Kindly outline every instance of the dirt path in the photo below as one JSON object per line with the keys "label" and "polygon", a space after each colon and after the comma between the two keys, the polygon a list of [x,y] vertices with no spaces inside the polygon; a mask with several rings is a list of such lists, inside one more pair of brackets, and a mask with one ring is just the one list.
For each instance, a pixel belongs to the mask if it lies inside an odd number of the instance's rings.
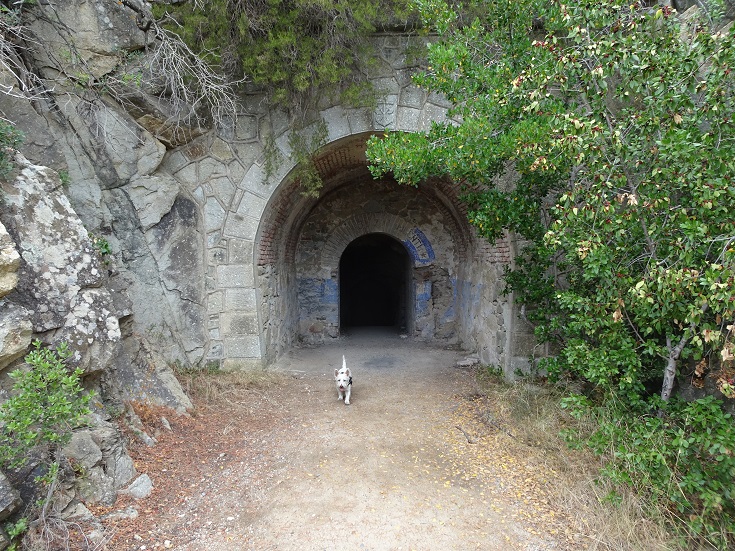
{"label": "dirt path", "polygon": [[[565,521],[544,505],[543,486],[550,475],[502,449],[509,436],[482,430],[471,412],[474,383],[471,373],[455,366],[464,353],[368,332],[341,339],[333,345],[295,350],[275,367],[291,375],[287,384],[260,392],[247,416],[228,419],[225,410],[220,435],[212,435],[207,448],[187,460],[201,464],[200,472],[164,480],[170,470],[150,474],[160,491],[158,505],[147,510],[156,515],[156,528],[146,530],[145,518],[138,518],[136,538],[114,549],[173,548],[183,551],[268,550],[280,551],[345,550],[554,550],[572,548],[563,536]],[[354,376],[351,406],[339,402],[333,382],[334,367],[340,367],[343,353]],[[160,494],[174,494],[173,483],[178,483],[177,499],[160,500]],[[249,428],[240,432],[240,423],[249,423]]]}

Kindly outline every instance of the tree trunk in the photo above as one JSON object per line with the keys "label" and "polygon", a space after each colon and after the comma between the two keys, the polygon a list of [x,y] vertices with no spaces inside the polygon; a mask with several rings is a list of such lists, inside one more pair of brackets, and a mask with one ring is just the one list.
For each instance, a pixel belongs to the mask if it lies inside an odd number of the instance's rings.
{"label": "tree trunk", "polygon": [[677,363],[680,355],[688,339],[687,340],[684,336],[675,347],[672,344],[671,337],[667,336],[666,341],[668,353],[667,364],[665,369],[661,394],[661,400],[668,401],[671,395],[677,371]]}

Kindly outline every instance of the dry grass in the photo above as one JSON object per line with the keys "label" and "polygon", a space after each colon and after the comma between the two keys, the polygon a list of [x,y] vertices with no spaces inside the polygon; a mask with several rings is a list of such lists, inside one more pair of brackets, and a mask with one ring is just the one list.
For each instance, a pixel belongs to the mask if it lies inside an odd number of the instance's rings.
{"label": "dry grass", "polygon": [[98,530],[94,538],[89,537],[85,532],[90,527],[73,522],[52,517],[42,522],[38,520],[24,536],[21,549],[25,551],[104,551],[111,535]]}
{"label": "dry grass", "polygon": [[644,502],[631,492],[614,488],[611,482],[599,476],[600,462],[589,452],[570,449],[559,433],[563,430],[580,424],[558,406],[563,393],[551,385],[522,381],[510,385],[503,382],[498,376],[481,372],[477,376],[478,392],[486,396],[492,407],[484,421],[495,425],[514,438],[508,438],[510,446],[517,446],[520,453],[533,456],[533,460],[559,474],[555,484],[547,489],[554,506],[564,513],[575,524],[574,529],[585,536],[586,548],[595,551],[619,550],[654,551],[683,549],[668,530],[666,520],[667,512]]}
{"label": "dry grass", "polygon": [[249,397],[254,393],[265,396],[263,391],[271,387],[282,383],[289,378],[288,374],[264,370],[246,370],[229,372],[219,371],[190,371],[178,374],[178,378],[185,392],[198,407],[239,406],[250,406],[252,401]]}

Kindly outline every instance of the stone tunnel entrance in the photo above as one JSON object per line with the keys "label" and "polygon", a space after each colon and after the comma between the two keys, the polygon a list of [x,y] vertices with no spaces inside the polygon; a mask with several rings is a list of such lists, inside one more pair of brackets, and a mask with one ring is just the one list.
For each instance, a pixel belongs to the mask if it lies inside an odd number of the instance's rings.
{"label": "stone tunnel entrance", "polygon": [[506,312],[509,303],[501,295],[501,273],[509,258],[506,242],[490,246],[476,239],[454,185],[442,179],[430,180],[416,187],[398,185],[390,176],[375,180],[367,167],[365,151],[370,132],[345,137],[328,144],[314,159],[324,185],[318,197],[304,196],[297,180],[286,177],[268,202],[258,231],[254,256],[256,266],[258,322],[262,335],[260,344],[264,360],[273,361],[294,345],[315,345],[339,338],[353,328],[379,327],[404,337],[462,345],[476,350],[485,363],[503,363],[510,333]]}
{"label": "stone tunnel entrance", "polygon": [[373,233],[358,238],[351,242],[342,254],[339,267],[340,297],[340,330],[344,331],[351,327],[372,326],[392,327],[397,331],[406,331],[408,324],[408,315],[409,277],[410,259],[404,245],[392,237],[383,234]]}

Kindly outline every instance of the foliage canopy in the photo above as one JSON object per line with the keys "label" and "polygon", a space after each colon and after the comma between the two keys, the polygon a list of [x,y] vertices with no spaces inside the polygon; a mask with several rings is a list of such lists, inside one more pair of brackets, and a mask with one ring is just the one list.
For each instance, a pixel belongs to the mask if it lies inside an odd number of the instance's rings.
{"label": "foliage canopy", "polygon": [[[394,134],[372,140],[367,151],[375,175],[391,172],[400,183],[417,185],[428,176],[446,175],[460,185],[470,220],[480,234],[493,241],[509,230],[528,243],[514,270],[506,272],[507,287],[526,310],[541,339],[555,342],[560,354],[541,363],[553,378],[579,378],[594,390],[587,396],[575,396],[568,404],[589,412],[602,405],[611,417],[599,416],[600,430],[587,440],[594,449],[605,454],[616,444],[610,463],[624,473],[626,456],[640,454],[653,433],[662,438],[659,459],[670,467],[667,485],[658,477],[657,487],[697,535],[724,548],[735,529],[732,502],[712,498],[733,495],[735,437],[730,419],[708,402],[686,406],[671,398],[675,380],[682,370],[719,371],[719,390],[732,397],[733,324],[735,316],[735,100],[735,36],[733,28],[717,29],[716,13],[690,12],[685,18],[666,5],[614,0],[565,3],[535,1],[482,3],[484,16],[463,23],[450,5],[440,0],[421,0],[422,14],[445,38],[429,48],[429,70],[415,78],[419,85],[444,94],[455,106],[448,122],[434,125],[428,134]],[[494,185],[511,168],[516,174],[514,185]],[[640,420],[627,433],[621,430],[621,421],[632,416]],[[721,435],[716,444],[702,440],[701,429]],[[659,467],[640,463],[636,476]],[[686,451],[700,441],[696,454]],[[693,479],[703,482],[697,491]]]}
{"label": "foliage canopy", "polygon": [[[414,184],[431,175],[446,175],[461,183],[471,222],[491,241],[510,229],[531,242],[526,252],[536,261],[556,268],[538,282],[536,271],[526,266],[508,276],[509,285],[522,301],[544,300],[547,307],[535,315],[543,338],[557,339],[564,347],[564,368],[578,370],[578,356],[587,358],[583,376],[597,384],[638,396],[649,379],[662,378],[680,358],[702,358],[717,352],[728,358],[726,340],[734,313],[733,270],[735,255],[735,225],[729,213],[735,200],[733,146],[733,80],[729,75],[735,56],[732,33],[715,33],[697,17],[685,23],[669,7],[656,10],[620,2],[564,4],[528,1],[522,10],[514,3],[492,3],[486,18],[455,30],[450,41],[430,48],[430,70],[416,79],[420,85],[442,92],[458,106],[450,114],[461,123],[436,124],[428,134],[398,134],[372,141],[369,153],[375,175],[391,171],[400,182]],[[511,167],[519,177],[510,190],[493,185],[491,180]],[[534,38],[532,13],[544,18],[546,35]]]}

